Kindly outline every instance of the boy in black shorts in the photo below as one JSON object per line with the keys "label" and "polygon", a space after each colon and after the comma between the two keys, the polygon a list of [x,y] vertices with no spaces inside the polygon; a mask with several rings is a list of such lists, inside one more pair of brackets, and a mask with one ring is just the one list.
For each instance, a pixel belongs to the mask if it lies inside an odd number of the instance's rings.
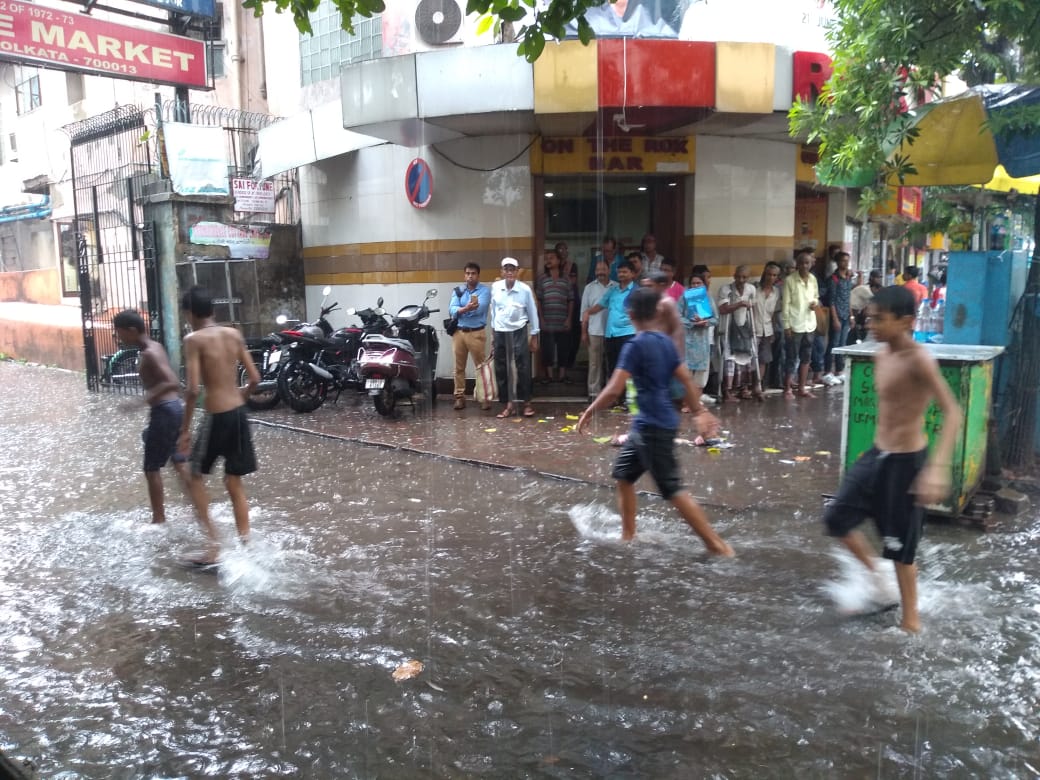
{"label": "boy in black shorts", "polygon": [[[824,519],[828,534],[840,538],[853,555],[871,571],[876,592],[873,599],[880,604],[893,600],[889,581],[881,572],[871,547],[862,533],[854,529],[868,517],[873,518],[882,540],[884,557],[894,562],[902,606],[901,628],[912,633],[920,630],[917,605],[915,552],[921,535],[925,506],[942,500],[950,494],[952,455],[963,415],[933,356],[912,338],[915,304],[913,293],[897,285],[880,290],[867,307],[867,327],[879,344],[874,360],[874,380],[878,401],[874,446],[860,457],[846,474],[835,498],[826,508]],[[925,413],[934,399],[943,414],[943,426],[930,456],[924,427]]]}
{"label": "boy in black shorts", "polygon": [[[192,473],[189,485],[198,520],[209,540],[209,546],[204,555],[190,562],[200,566],[217,563],[220,551],[220,541],[209,515],[209,499],[203,479],[220,456],[225,460],[225,486],[232,505],[237,530],[241,541],[246,542],[250,533],[249,506],[241,478],[257,469],[245,402],[260,378],[239,330],[216,324],[211,296],[201,288],[193,287],[182,297],[182,310],[193,331],[184,340],[186,379],[186,411],[180,432],[178,447],[183,454],[191,451]],[[201,386],[205,387],[204,409],[206,413],[193,448],[191,444],[191,422]],[[246,387],[239,387],[238,364],[245,367],[248,379]]]}
{"label": "boy in black shorts", "polygon": [[622,538],[627,541],[635,537],[636,498],[635,483],[644,472],[650,471],[663,498],[671,502],[712,554],[733,557],[733,550],[712,528],[704,511],[688,492],[681,489],[673,442],[679,425],[679,415],[671,399],[670,382],[673,376],[686,388],[686,402],[693,411],[698,433],[709,436],[717,426],[717,420],[702,407],[690,373],[668,336],[652,329],[658,314],[659,293],[649,288],[638,288],[629,294],[625,307],[638,334],[622,347],[616,367],[606,386],[578,420],[577,431],[584,432],[593,413],[598,409],[607,408],[625,389],[628,378],[632,378],[637,390],[638,412],[613,468],[622,523]]}
{"label": "boy in black shorts", "polygon": [[171,460],[179,477],[187,485],[188,475],[185,458],[176,452],[177,441],[184,410],[180,395],[180,386],[163,346],[150,339],[143,319],[137,311],[125,310],[114,316],[113,323],[117,337],[123,345],[139,348],[138,369],[144,393],[144,402],[150,406],[149,423],[142,433],[144,444],[144,460],[143,469],[147,484],[153,523],[165,523],[164,489],[160,470]]}

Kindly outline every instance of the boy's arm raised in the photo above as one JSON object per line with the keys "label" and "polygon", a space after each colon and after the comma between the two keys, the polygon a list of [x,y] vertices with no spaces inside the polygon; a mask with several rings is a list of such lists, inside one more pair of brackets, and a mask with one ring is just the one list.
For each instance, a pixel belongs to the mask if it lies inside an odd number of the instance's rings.
{"label": "boy's arm raised", "polygon": [[962,423],[963,413],[941,373],[937,362],[922,349],[918,356],[920,373],[928,391],[939,407],[943,416],[943,422],[936,445],[910,490],[918,497],[918,503],[925,505],[935,503],[946,498],[951,488],[952,457]]}

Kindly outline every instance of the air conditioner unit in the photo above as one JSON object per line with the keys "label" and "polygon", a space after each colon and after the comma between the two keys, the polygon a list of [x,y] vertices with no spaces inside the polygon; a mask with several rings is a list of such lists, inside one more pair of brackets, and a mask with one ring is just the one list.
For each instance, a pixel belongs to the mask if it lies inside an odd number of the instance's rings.
{"label": "air conditioner unit", "polygon": [[415,50],[420,50],[464,43],[464,33],[465,9],[455,0],[417,0],[414,16],[414,26]]}

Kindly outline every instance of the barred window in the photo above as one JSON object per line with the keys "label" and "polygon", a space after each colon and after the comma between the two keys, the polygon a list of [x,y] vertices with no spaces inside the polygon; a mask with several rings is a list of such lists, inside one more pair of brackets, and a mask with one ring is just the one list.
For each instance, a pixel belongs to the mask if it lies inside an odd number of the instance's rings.
{"label": "barred window", "polygon": [[306,85],[332,78],[338,75],[343,65],[377,58],[382,55],[382,17],[377,15],[369,19],[359,18],[354,23],[355,33],[351,35],[341,28],[341,16],[339,10],[328,0],[322,0],[314,13],[310,16],[313,35],[300,35],[301,83]]}

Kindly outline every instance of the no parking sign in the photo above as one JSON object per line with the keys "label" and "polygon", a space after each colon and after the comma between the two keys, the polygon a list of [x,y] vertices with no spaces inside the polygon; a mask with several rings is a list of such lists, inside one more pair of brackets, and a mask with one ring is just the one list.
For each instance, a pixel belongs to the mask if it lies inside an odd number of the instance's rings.
{"label": "no parking sign", "polygon": [[426,161],[420,158],[415,158],[409,164],[406,171],[405,182],[406,194],[410,203],[416,208],[424,208],[428,206],[432,197],[433,182],[431,169]]}

